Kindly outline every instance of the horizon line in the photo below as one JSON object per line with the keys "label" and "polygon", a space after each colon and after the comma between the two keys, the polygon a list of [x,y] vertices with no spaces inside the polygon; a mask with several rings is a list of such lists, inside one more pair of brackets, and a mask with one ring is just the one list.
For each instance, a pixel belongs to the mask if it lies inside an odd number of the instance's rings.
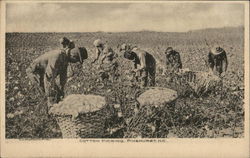
{"label": "horizon line", "polygon": [[146,30],[130,31],[90,31],[86,32],[80,31],[62,32],[50,31],[44,32],[46,31],[32,32],[13,32],[15,31],[11,32],[7,31],[4,33],[128,33],[132,32],[130,33],[137,32],[148,32],[165,33],[185,33],[199,31],[207,30],[212,29],[217,29],[234,28],[242,28],[246,27],[243,25],[239,25],[241,26],[233,26],[217,27],[211,27],[200,29],[196,29],[185,31],[162,31],[150,30],[144,29]]}

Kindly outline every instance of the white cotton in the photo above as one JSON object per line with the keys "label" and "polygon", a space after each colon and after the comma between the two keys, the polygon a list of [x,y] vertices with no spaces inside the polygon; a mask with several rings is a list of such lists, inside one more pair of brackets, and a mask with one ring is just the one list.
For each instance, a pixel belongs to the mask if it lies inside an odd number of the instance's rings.
{"label": "white cotton", "polygon": [[93,112],[99,110],[106,104],[105,99],[104,97],[95,95],[89,95],[77,94],[74,94],[67,96],[65,99],[57,104],[53,104],[55,105],[50,109],[50,113],[57,115],[73,115],[71,116],[76,117],[81,113],[86,113]]}

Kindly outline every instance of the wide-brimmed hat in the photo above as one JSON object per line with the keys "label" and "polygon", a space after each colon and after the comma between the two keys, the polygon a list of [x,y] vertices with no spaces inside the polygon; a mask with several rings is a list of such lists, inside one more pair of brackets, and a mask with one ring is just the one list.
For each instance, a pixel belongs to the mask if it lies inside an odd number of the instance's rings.
{"label": "wide-brimmed hat", "polygon": [[129,44],[123,43],[120,47],[120,51],[124,50],[127,51],[131,49],[131,45]]}
{"label": "wide-brimmed hat", "polygon": [[168,47],[165,51],[165,54],[174,50],[173,49],[172,47]]}
{"label": "wide-brimmed hat", "polygon": [[61,38],[59,40],[60,44],[69,44],[70,42],[70,40],[66,37]]}
{"label": "wide-brimmed hat", "polygon": [[125,51],[123,54],[124,58],[131,60],[133,59],[133,52],[129,51]]}
{"label": "wide-brimmed hat", "polygon": [[99,39],[98,39],[94,41],[93,44],[95,47],[99,47],[103,45],[103,42]]}
{"label": "wide-brimmed hat", "polygon": [[211,49],[211,53],[216,55],[221,54],[224,50],[219,46],[215,46]]}

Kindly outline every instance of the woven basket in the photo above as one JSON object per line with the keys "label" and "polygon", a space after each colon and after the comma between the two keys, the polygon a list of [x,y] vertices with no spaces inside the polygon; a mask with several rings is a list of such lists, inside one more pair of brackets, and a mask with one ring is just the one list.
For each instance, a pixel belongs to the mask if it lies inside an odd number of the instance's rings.
{"label": "woven basket", "polygon": [[104,137],[107,133],[105,131],[105,120],[104,116],[100,114],[101,112],[100,110],[99,114],[90,114],[92,113],[85,114],[81,114],[76,118],[72,118],[72,116],[56,116],[56,119],[59,126],[61,130],[63,138],[100,138]]}
{"label": "woven basket", "polygon": [[188,83],[192,89],[193,89],[195,93],[199,95],[207,93],[208,91],[212,91],[216,89],[216,88],[221,86],[222,85],[222,81],[219,77],[208,72],[198,71],[186,71],[188,72],[183,72],[178,75],[178,77],[179,83],[183,84],[184,83]]}
{"label": "woven basket", "polygon": [[162,137],[166,137],[167,133],[167,128],[168,122],[171,122],[171,118],[169,118],[171,112],[174,111],[175,105],[175,103],[178,97],[176,91],[166,88],[157,87],[153,87],[141,94],[137,99],[137,100],[140,104],[140,108],[139,108],[137,113],[132,117],[128,123],[128,129],[126,133],[125,132],[125,137],[132,138],[136,137],[151,138]]}
{"label": "woven basket", "polygon": [[[54,107],[54,109],[52,109],[50,113],[55,117],[60,128],[62,133],[62,137],[65,138],[100,138],[105,137],[107,134],[106,128],[105,130],[107,120],[108,120],[113,116],[111,112],[112,112],[109,106],[105,105],[103,105],[103,106],[90,112],[79,111],[78,115],[76,116],[70,114],[66,112],[62,113],[54,112],[56,111],[58,107]],[[83,98],[87,95],[82,95]]]}

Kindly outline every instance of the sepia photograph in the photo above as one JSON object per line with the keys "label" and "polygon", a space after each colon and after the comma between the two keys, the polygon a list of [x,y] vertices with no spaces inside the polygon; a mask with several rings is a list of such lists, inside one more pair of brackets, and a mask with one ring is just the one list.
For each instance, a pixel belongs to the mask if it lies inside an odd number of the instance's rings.
{"label": "sepia photograph", "polygon": [[[150,1],[95,1],[61,1],[2,1],[1,6],[1,34],[4,38],[1,42],[1,98],[5,98],[1,102],[1,141],[51,141],[55,140],[65,142],[75,140],[82,143],[95,140],[98,145],[103,141],[118,143],[153,142],[167,142],[171,146],[170,140],[206,140],[241,141],[249,145],[245,141],[249,136],[249,96],[248,92],[249,82],[249,21],[249,3],[245,1],[232,2],[206,1],[193,1],[189,2],[181,1],[158,2]],[[248,155],[249,146],[245,146],[241,150],[247,152],[242,155]]]}

